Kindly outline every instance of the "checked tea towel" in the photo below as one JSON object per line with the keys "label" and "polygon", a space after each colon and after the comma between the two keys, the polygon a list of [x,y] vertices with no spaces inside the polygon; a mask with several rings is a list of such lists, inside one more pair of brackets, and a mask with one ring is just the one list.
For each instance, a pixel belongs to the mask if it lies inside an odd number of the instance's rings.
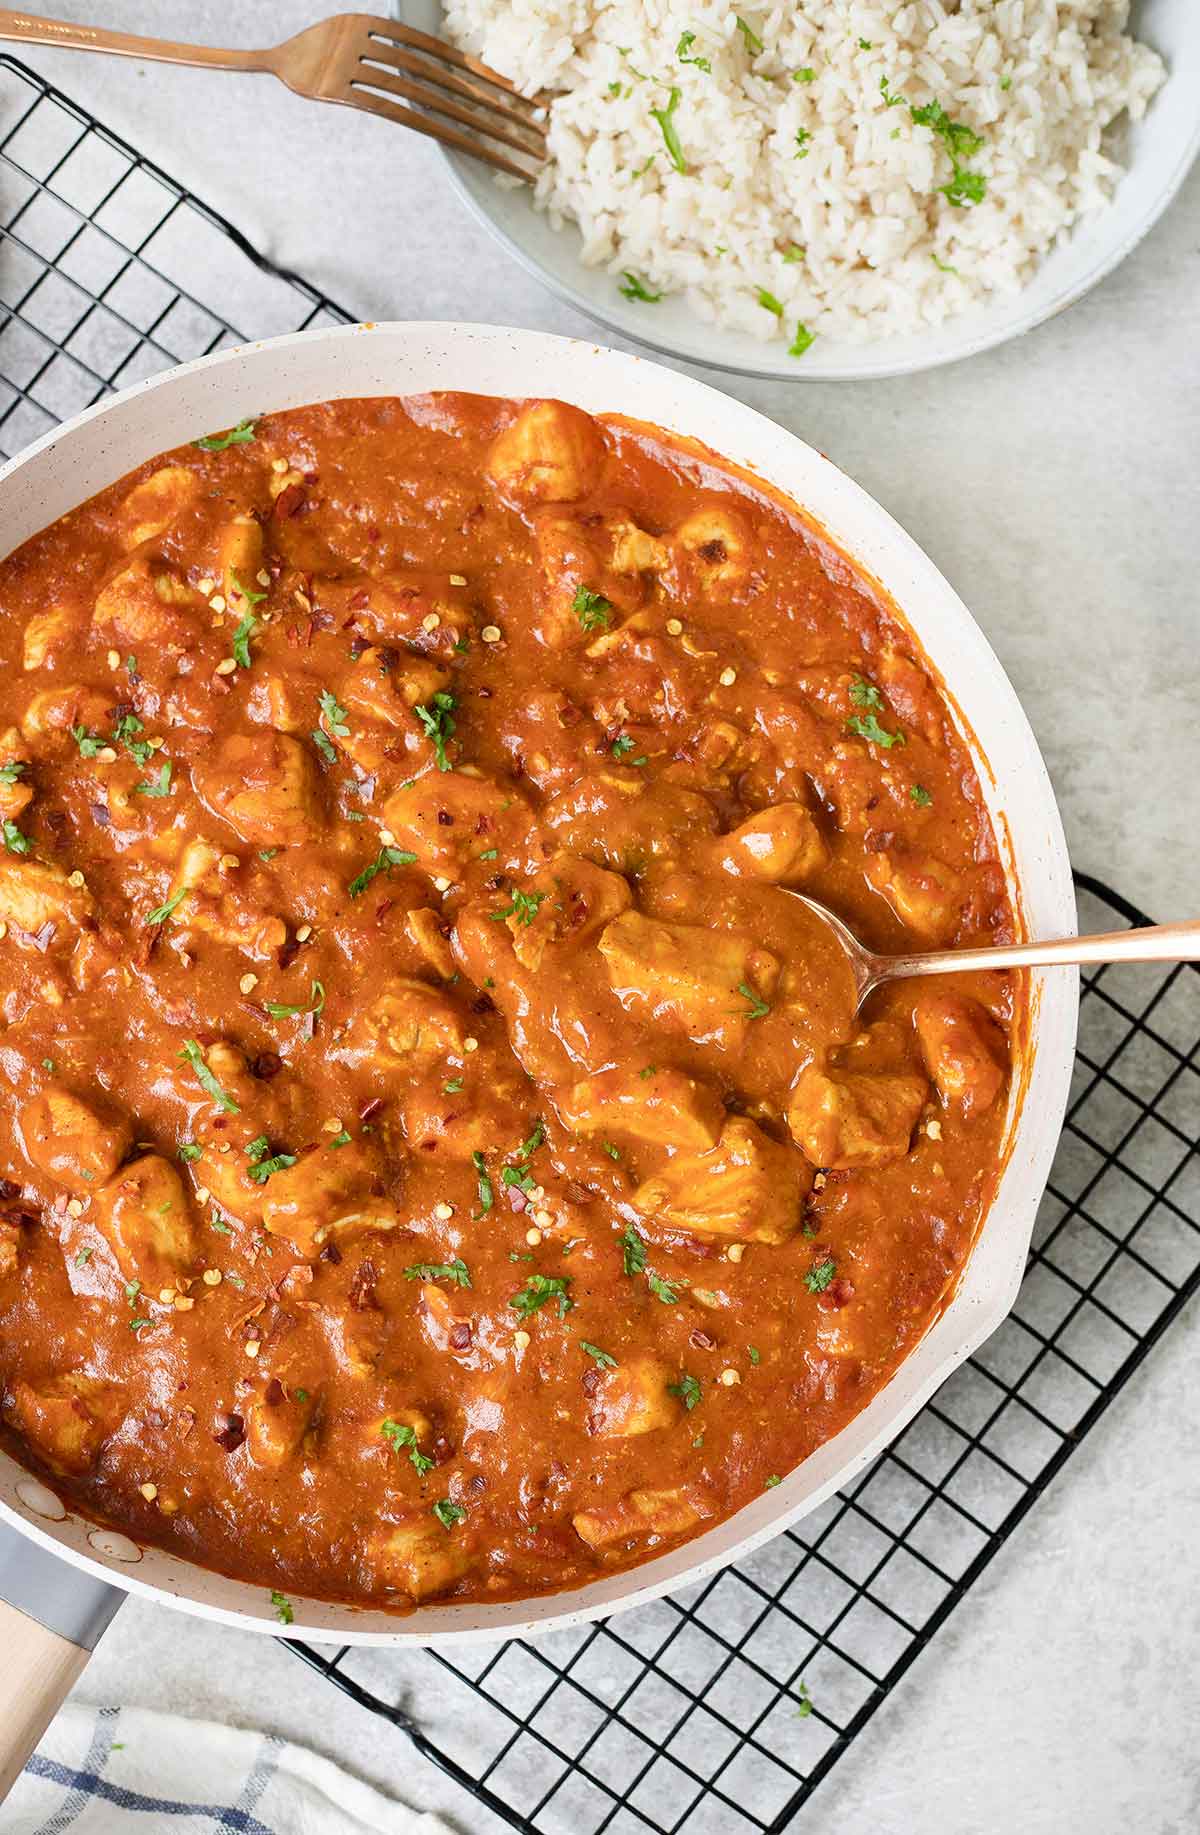
{"label": "checked tea towel", "polygon": [[324,1758],[275,1736],[137,1709],[95,1708],[69,1703],[58,1714],[0,1812],[0,1835],[173,1835],[216,1835],[220,1831],[236,1831],[238,1835],[451,1835],[444,1821],[389,1799]]}

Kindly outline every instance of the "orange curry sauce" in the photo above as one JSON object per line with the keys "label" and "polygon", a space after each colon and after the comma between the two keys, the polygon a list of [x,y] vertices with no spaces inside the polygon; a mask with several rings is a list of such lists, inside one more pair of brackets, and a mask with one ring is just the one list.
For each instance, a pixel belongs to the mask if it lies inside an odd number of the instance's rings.
{"label": "orange curry sauce", "polygon": [[894,986],[854,1018],[848,974],[828,936],[785,889],[811,890],[879,948],[1009,939],[1014,920],[973,765],[899,617],[795,512],[706,454],[639,425],[565,407],[455,395],[339,402],[268,417],[148,463],[26,544],[0,567],[0,921],[0,1433],[82,1511],[261,1586],[397,1607],[435,1596],[502,1599],[574,1585],[695,1534],[771,1486],[864,1406],[927,1327],[960,1272],[995,1184],[1023,984],[1002,975]]}

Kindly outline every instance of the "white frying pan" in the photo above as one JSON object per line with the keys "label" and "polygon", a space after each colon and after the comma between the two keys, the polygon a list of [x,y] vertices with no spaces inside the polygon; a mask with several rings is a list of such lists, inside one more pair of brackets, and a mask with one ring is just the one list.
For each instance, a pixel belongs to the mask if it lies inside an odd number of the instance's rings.
{"label": "white frying pan", "polygon": [[[153,455],[243,419],[325,399],[456,389],[508,396],[555,396],[592,411],[622,412],[703,441],[795,499],[894,599],[955,698],[960,726],[973,747],[1004,861],[1029,936],[1069,936],[1076,928],[1071,876],[1059,814],[1033,734],[1004,672],[962,602],[910,538],[833,463],[745,405],[643,358],[536,332],[434,323],[370,325],[302,333],[203,358],[129,389],[48,435],[0,471],[0,547],[7,551]],[[699,1580],[797,1521],[868,1463],[1007,1314],[1019,1285],[1036,1211],[1056,1146],[1071,1075],[1077,1006],[1076,976],[1034,974],[1031,1068],[1022,1099],[1009,1112],[1009,1152],[995,1201],[952,1302],[882,1391],[857,1418],[774,1488],[692,1541],[639,1567],[548,1598],[504,1603],[428,1603],[406,1617],[294,1597],[294,1634],[340,1643],[433,1645],[524,1636],[612,1613]],[[281,1630],[265,1589],[209,1571],[81,1519],[7,1455],[0,1457],[0,1798],[127,1591],[206,1617],[275,1635]]]}

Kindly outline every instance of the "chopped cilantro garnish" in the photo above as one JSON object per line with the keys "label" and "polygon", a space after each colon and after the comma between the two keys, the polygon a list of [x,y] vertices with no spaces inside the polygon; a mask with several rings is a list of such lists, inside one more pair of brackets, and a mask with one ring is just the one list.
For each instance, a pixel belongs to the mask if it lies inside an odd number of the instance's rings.
{"label": "chopped cilantro garnish", "polygon": [[959,270],[952,265],[942,262],[936,254],[931,252],[931,259],[940,272],[950,274],[960,278]]}
{"label": "chopped cilantro garnish", "polygon": [[691,1412],[701,1400],[701,1385],[698,1379],[687,1373],[683,1373],[678,1383],[667,1384],[667,1392],[679,1398],[687,1411]]}
{"label": "chopped cilantro garnish", "polygon": [[529,927],[536,917],[541,903],[550,895],[545,892],[526,893],[514,887],[511,896],[511,901],[507,906],[489,914],[492,921],[502,921],[513,916],[521,927]]}
{"label": "chopped cilantro garnish", "polygon": [[196,447],[207,452],[218,452],[226,450],[233,446],[252,442],[255,437],[256,418],[246,418],[224,434],[204,436],[193,442]]}
{"label": "chopped cilantro garnish", "polygon": [[796,130],[794,137],[796,148],[794,159],[800,159],[808,156],[809,149],[808,143],[811,139],[811,134],[808,129],[801,128]]}
{"label": "chopped cilantro garnish", "polygon": [[816,334],[810,332],[802,321],[798,321],[795,336],[787,354],[797,357],[804,355],[814,342]]}
{"label": "chopped cilantro garnish", "polygon": [[465,1518],[466,1512],[463,1508],[452,1502],[448,1497],[433,1503],[432,1512],[447,1531]]}
{"label": "chopped cilantro garnish", "polygon": [[666,1304],[675,1304],[678,1298],[678,1294],[675,1287],[668,1281],[651,1270],[647,1270],[647,1278],[650,1290],[659,1300]]}
{"label": "chopped cilantro garnish", "polygon": [[612,1143],[608,1141],[601,1142],[602,1151],[614,1161],[619,1161],[620,1157],[619,1149]]}
{"label": "chopped cilantro garnish", "polygon": [[814,1294],[824,1292],[830,1285],[836,1275],[836,1263],[830,1256],[810,1270],[804,1277],[805,1285],[809,1292]]}
{"label": "chopped cilantro garnish", "polygon": [[318,728],[312,730],[310,736],[320,752],[329,764],[337,763],[337,752],[331,741],[324,731]]}
{"label": "chopped cilantro garnish", "polygon": [[761,1361],[761,1355],[755,1346],[750,1346],[747,1350],[748,1359],[752,1365],[757,1366]]}
{"label": "chopped cilantro garnish", "polygon": [[270,1593],[270,1602],[275,1610],[279,1622],[286,1626],[292,1625],[294,1621],[294,1613],[292,1605],[286,1596],[277,1589],[272,1589]]}
{"label": "chopped cilantro garnish", "polygon": [[794,264],[803,260],[807,252],[806,247],[792,243],[782,253],[782,259],[787,264]]}
{"label": "chopped cilantro garnish", "polygon": [[148,742],[137,740],[134,736],[144,730],[144,724],[136,714],[130,711],[121,715],[114,726],[113,739],[115,743],[123,745],[139,765],[145,766],[152,756],[154,748],[150,746]]}
{"label": "chopped cilantro garnish", "polygon": [[[796,1718],[807,1718],[813,1712],[813,1705],[805,1682],[802,1678],[797,1687],[798,1704],[796,1711]],[[773,1482],[768,1479],[767,1484]]]}
{"label": "chopped cilantro garnish", "polygon": [[646,1245],[644,1240],[632,1224],[628,1224],[620,1239],[623,1253],[623,1272],[630,1277],[642,1273],[646,1266]]}
{"label": "chopped cilantro garnish", "polygon": [[339,703],[331,691],[323,690],[319,697],[320,710],[331,732],[338,738],[349,736],[348,710]]}
{"label": "chopped cilantro garnish", "polygon": [[572,607],[583,630],[587,632],[607,627],[611,621],[612,605],[607,599],[580,584],[574,593]]}
{"label": "chopped cilantro garnish", "polygon": [[772,1488],[778,1486],[782,1481],[781,1475],[776,1474],[772,1474],[767,1476],[764,1482],[766,1488]]}
{"label": "chopped cilantro garnish", "polygon": [[265,1184],[273,1174],[296,1165],[296,1155],[284,1152],[258,1159],[248,1170],[250,1178],[256,1183]]}
{"label": "chopped cilantro garnish", "polygon": [[188,887],[183,887],[148,915],[146,922],[150,925],[158,925],[164,923],[187,895]]}
{"label": "chopped cilantro garnish", "polygon": [[961,169],[956,169],[951,181],[938,189],[952,206],[961,208],[970,203],[980,203],[986,194],[986,178],[981,174]]}
{"label": "chopped cilantro garnish", "polygon": [[89,1246],[85,1246],[78,1251],[74,1258],[74,1265],[77,1267],[83,1267],[90,1260],[94,1250]]}
{"label": "chopped cilantro garnish", "polygon": [[916,807],[927,807],[931,805],[933,800],[932,794],[921,785],[914,784],[910,789],[910,799]]}
{"label": "chopped cilantro garnish", "polygon": [[771,1010],[770,1003],[764,1000],[747,981],[743,981],[737,985],[736,992],[742,996],[749,1004],[749,1010],[743,1017],[753,1020],[766,1016]]}
{"label": "chopped cilantro garnish", "polygon": [[348,1130],[342,1129],[327,1142],[328,1148],[339,1149],[351,1143],[352,1138]]}
{"label": "chopped cilantro garnish", "polygon": [[508,1305],[522,1317],[527,1317],[551,1300],[556,1301],[559,1318],[564,1317],[574,1304],[568,1293],[571,1277],[553,1277],[533,1273],[524,1288],[510,1298]]}
{"label": "chopped cilantro garnish", "polygon": [[249,605],[256,605],[261,602],[267,597],[266,590],[255,591],[243,584],[231,570],[229,578],[232,590]]}
{"label": "chopped cilantro garnish", "polygon": [[490,861],[498,858],[498,849],[493,848],[483,851],[476,857],[481,861]]}
{"label": "chopped cilantro garnish", "polygon": [[[645,174],[653,164],[657,156],[652,153],[639,167],[634,170],[631,176],[636,180]],[[627,271],[623,271],[626,279],[634,279]]]}
{"label": "chopped cilantro garnish", "polygon": [[693,66],[705,74],[711,74],[712,65],[709,59],[703,56],[692,55],[691,48],[696,41],[696,33],[687,29],[681,35],[676,48],[676,57],[681,64]]}
{"label": "chopped cilantro garnish", "polygon": [[91,733],[82,725],[71,727],[71,736],[75,741],[82,757],[89,759],[94,758],[104,748],[106,741],[99,736]]}
{"label": "chopped cilantro garnish", "polygon": [[850,700],[857,706],[866,708],[883,709],[883,699],[877,687],[861,676],[855,675],[852,680],[849,691]]}
{"label": "chopped cilantro garnish", "polygon": [[[12,786],[26,770],[27,766],[24,762],[16,761],[10,761],[0,766],[0,782]],[[72,729],[73,734],[82,729]]]}
{"label": "chopped cilantro garnish", "polygon": [[[232,643],[233,658],[242,669],[249,669],[253,663],[248,640],[262,628],[252,614],[247,614],[239,623],[234,632]],[[262,599],[266,595],[258,594],[253,597],[252,603]]]}
{"label": "chopped cilantro garnish", "polygon": [[179,1055],[191,1065],[202,1088],[228,1113],[236,1114],[240,1112],[238,1104],[223,1091],[216,1077],[207,1064],[200,1046],[194,1039],[186,1039]]}
{"label": "chopped cilantro garnish", "polygon": [[755,56],[761,53],[764,49],[762,41],[743,17],[738,14],[735,21],[737,28],[743,39],[749,55]]}
{"label": "chopped cilantro garnish", "polygon": [[805,66],[792,72],[792,80],[804,84],[809,84],[816,80],[816,72],[814,68]]}
{"label": "chopped cilantro garnish", "polygon": [[[645,303],[656,303],[664,297],[663,292],[651,291],[643,281],[631,270],[622,270],[622,284],[618,290],[623,297]],[[634,176],[638,176],[646,170],[645,164]]]}
{"label": "chopped cilantro garnish", "polygon": [[905,742],[902,733],[889,733],[881,727],[875,714],[872,710],[864,716],[852,715],[846,720],[846,731],[887,749]]}
{"label": "chopped cilantro garnish", "polygon": [[134,792],[157,798],[165,797],[169,792],[173,767],[171,761],[167,760],[161,764],[156,778],[148,782],[141,782],[134,786]]}
{"label": "chopped cilantro garnish", "polygon": [[6,818],[3,822],[3,836],[6,848],[10,853],[21,856],[27,855],[30,851],[32,844],[29,838],[20,830],[15,821]]}
{"label": "chopped cilantro garnish", "polygon": [[666,107],[661,109],[651,109],[650,113],[661,129],[667,152],[676,170],[685,175],[689,170],[674,123],[673,117],[681,99],[681,91],[673,85],[669,91],[669,97]]}
{"label": "chopped cilantro garnish", "polygon": [[777,297],[764,287],[758,287],[757,292],[757,298],[759,305],[781,319],[783,315],[784,307]]}
{"label": "chopped cilantro garnish", "polygon": [[137,1335],[141,1330],[153,1325],[154,1321],[148,1317],[137,1317],[129,1321],[129,1329]]}
{"label": "chopped cilantro garnish", "polygon": [[380,1432],[398,1454],[406,1450],[410,1461],[419,1475],[423,1477],[434,1467],[436,1461],[419,1450],[415,1429],[411,1425],[387,1419],[382,1422]]}
{"label": "chopped cilantro garnish", "polygon": [[472,1284],[467,1266],[461,1258],[456,1258],[453,1262],[440,1264],[420,1263],[406,1267],[404,1271],[405,1278],[409,1280],[432,1281],[442,1279],[448,1280],[465,1288],[470,1288]]}
{"label": "chopped cilantro garnish", "polygon": [[476,1151],[471,1156],[473,1165],[477,1174],[477,1184],[480,1207],[480,1215],[486,1215],[494,1206],[494,1188],[486,1167],[486,1163],[482,1152]]}
{"label": "chopped cilantro garnish", "polygon": [[581,1341],[580,1349],[601,1369],[617,1367],[617,1360],[610,1354],[588,1341]]}
{"label": "chopped cilantro garnish", "polygon": [[325,1001],[325,991],[322,983],[314,980],[311,986],[309,1001],[303,1004],[292,1005],[268,1001],[264,1003],[264,1010],[274,1019],[284,1019],[310,1013],[317,1014],[322,1011]]}
{"label": "chopped cilantro garnish", "polygon": [[185,1142],[178,1148],[178,1157],[185,1162],[193,1162],[201,1157],[203,1149],[199,1144],[191,1142]]}
{"label": "chopped cilantro garnish", "polygon": [[437,766],[440,771],[449,771],[451,767],[446,751],[446,740],[455,734],[456,724],[453,716],[457,705],[456,697],[448,691],[437,691],[431,696],[429,704],[418,704],[412,709],[434,749]]}
{"label": "chopped cilantro garnish", "polygon": [[443,1086],[443,1093],[450,1095],[459,1093],[464,1087],[464,1080],[462,1076],[458,1076],[446,1082]]}
{"label": "chopped cilantro garnish", "polygon": [[351,899],[359,897],[379,874],[394,866],[406,866],[414,864],[417,857],[414,853],[388,846],[382,848],[377,858],[359,873],[350,883],[348,889]]}
{"label": "chopped cilantro garnish", "polygon": [[872,42],[861,37],[858,40],[858,48],[870,51],[873,47]]}

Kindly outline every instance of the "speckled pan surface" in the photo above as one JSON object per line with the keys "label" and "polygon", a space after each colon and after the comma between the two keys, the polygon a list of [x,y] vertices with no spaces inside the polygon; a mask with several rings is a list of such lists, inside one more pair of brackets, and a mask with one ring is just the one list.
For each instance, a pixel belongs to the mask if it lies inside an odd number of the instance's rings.
{"label": "speckled pan surface", "polygon": [[[9,549],[154,454],[246,417],[327,399],[451,388],[514,396],[553,395],[592,411],[622,412],[701,440],[790,496],[892,596],[953,692],[966,734],[973,736],[984,790],[1029,935],[1060,935],[1074,928],[1074,897],[1060,818],[1036,742],[1007,678],[966,608],[916,544],[834,464],[770,421],[711,388],[637,357],[542,333],[434,323],[374,325],[304,333],[218,354],[142,383],[66,424],[0,471],[0,530]],[[1010,1118],[1011,1148],[995,1201],[954,1299],[890,1382],[846,1429],[762,1498],[684,1546],[632,1570],[558,1596],[500,1604],[430,1604],[405,1617],[295,1598],[294,1634],[349,1642],[430,1644],[527,1635],[613,1612],[700,1579],[797,1521],[873,1457],[1006,1315],[1019,1284],[1036,1211],[1058,1137],[1073,1061],[1078,986],[1072,970],[1034,977],[1032,1063],[1023,1104]],[[0,1518],[104,1580],[243,1627],[279,1632],[265,1592],[114,1535],[70,1514],[10,1458],[0,1453]]]}
{"label": "speckled pan surface", "polygon": [[[1200,4],[1195,0],[1134,0],[1130,30],[1164,56],[1169,76],[1144,119],[1130,128],[1121,158],[1128,167],[1110,207],[1083,220],[1076,232],[1044,261],[1028,287],[924,331],[862,345],[820,338],[799,361],[787,356],[785,343],[767,343],[704,323],[679,299],[667,299],[651,307],[621,298],[616,276],[581,263],[579,234],[571,225],[557,230],[533,207],[527,188],[503,189],[489,169],[465,155],[443,154],[455,187],[469,210],[517,261],[558,295],[602,325],[663,354],[739,374],[795,382],[859,380],[914,373],[973,356],[1024,334],[1079,300],[1124,260],[1170,204],[1200,151]],[[442,0],[393,0],[392,13],[408,24],[437,34],[442,27]]]}

